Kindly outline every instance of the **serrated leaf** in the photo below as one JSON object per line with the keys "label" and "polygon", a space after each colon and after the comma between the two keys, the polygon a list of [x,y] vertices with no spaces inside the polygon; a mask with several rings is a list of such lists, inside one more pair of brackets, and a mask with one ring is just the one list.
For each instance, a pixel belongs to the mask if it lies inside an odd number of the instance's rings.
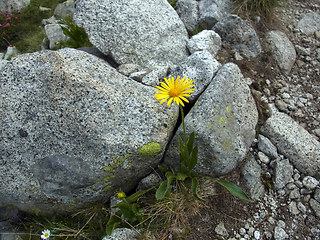
{"label": "serrated leaf", "polygon": [[252,201],[241,188],[234,184],[230,182],[222,180],[216,179],[215,181],[220,184],[220,185],[224,187],[233,195],[241,199],[249,201]]}

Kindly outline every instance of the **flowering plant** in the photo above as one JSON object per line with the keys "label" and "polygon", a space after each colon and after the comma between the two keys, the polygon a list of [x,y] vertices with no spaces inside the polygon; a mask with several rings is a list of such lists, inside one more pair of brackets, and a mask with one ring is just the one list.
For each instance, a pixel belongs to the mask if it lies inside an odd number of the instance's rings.
{"label": "flowering plant", "polygon": [[[157,86],[158,90],[154,96],[161,104],[168,100],[167,104],[169,108],[172,102],[174,102],[180,107],[183,131],[183,138],[179,137],[180,172],[176,174],[163,167],[159,167],[166,172],[165,174],[166,180],[162,182],[156,192],[156,199],[161,200],[165,198],[166,194],[170,191],[172,181],[180,181],[191,180],[191,189],[195,197],[201,200],[203,200],[198,193],[198,178],[202,176],[197,175],[192,172],[198,161],[198,145],[195,145],[195,133],[193,132],[187,137],[185,127],[183,106],[184,108],[184,102],[189,102],[186,97],[190,97],[190,94],[194,92],[194,80],[186,79],[185,75],[180,81],[180,75],[175,80],[173,77],[168,79],[164,78],[165,82],[160,82],[160,86]],[[235,196],[245,200],[251,201],[249,197],[239,187],[232,183],[223,180],[207,177],[207,178],[216,182],[224,187]]]}
{"label": "flowering plant", "polygon": [[50,237],[50,233],[51,235],[50,230],[46,229],[47,230],[42,231],[41,239],[46,240],[48,240]]}
{"label": "flowering plant", "polygon": [[12,37],[9,30],[12,25],[16,24],[16,23],[19,19],[20,18],[16,16],[22,12],[18,11],[15,13],[9,13],[8,9],[4,12],[0,11],[0,39],[2,43],[1,42],[1,46],[5,45],[6,46],[12,46],[11,41]]}

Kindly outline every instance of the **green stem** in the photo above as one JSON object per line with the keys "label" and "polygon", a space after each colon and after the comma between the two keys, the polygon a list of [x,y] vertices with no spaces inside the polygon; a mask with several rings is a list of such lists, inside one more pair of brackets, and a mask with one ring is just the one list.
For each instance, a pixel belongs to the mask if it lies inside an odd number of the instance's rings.
{"label": "green stem", "polygon": [[182,120],[183,128],[184,140],[183,138],[185,145],[186,143],[186,132],[185,127],[184,116],[183,107],[180,105],[179,104]]}

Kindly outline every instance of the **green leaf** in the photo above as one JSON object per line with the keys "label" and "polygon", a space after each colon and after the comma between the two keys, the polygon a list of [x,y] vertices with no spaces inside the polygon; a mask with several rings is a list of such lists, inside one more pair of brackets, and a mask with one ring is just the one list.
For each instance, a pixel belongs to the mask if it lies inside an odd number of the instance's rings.
{"label": "green leaf", "polygon": [[190,156],[190,161],[188,167],[189,171],[191,171],[196,165],[198,161],[198,145],[196,145],[192,151],[191,158]]}
{"label": "green leaf", "polygon": [[162,164],[160,164],[159,163],[158,168],[160,171],[165,172],[169,171],[169,168],[166,166]]}
{"label": "green leaf", "polygon": [[135,217],[135,215],[132,209],[132,206],[127,204],[123,205],[118,206],[118,207],[120,210],[122,214],[126,219],[131,220]]}
{"label": "green leaf", "polygon": [[[136,192],[128,197],[126,199],[127,202],[130,203],[135,202],[137,199],[151,190],[155,188],[154,187],[150,187],[152,188],[149,188],[145,190],[143,190]],[[119,203],[120,204],[123,202]]]}
{"label": "green leaf", "polygon": [[175,176],[172,172],[166,172],[165,176],[166,176],[167,179],[161,183],[159,187],[156,192],[156,199],[158,200],[162,200],[165,196],[169,189],[172,181],[174,180]]}
{"label": "green leaf", "polygon": [[113,215],[112,215],[109,220],[106,227],[106,231],[107,235],[111,235],[113,230],[119,226],[120,226],[121,222],[121,218],[117,217],[119,216]]}
{"label": "green leaf", "polygon": [[69,37],[70,37],[70,33],[69,29],[63,26],[60,26],[64,34],[65,35]]}
{"label": "green leaf", "polygon": [[160,185],[156,192],[156,200],[162,200],[165,196],[167,192],[168,188],[167,185],[167,181],[163,181]]}
{"label": "green leaf", "polygon": [[165,175],[169,184],[169,186],[175,177],[176,177],[172,172],[168,171],[168,173],[167,171]]}
{"label": "green leaf", "polygon": [[188,152],[191,153],[193,149],[193,146],[195,137],[195,133],[193,131],[189,136],[189,138],[187,142],[187,144]]}
{"label": "green leaf", "polygon": [[192,191],[195,197],[200,200],[204,201],[204,200],[198,193],[198,181],[197,177],[192,177]]}
{"label": "green leaf", "polygon": [[179,173],[176,175],[176,179],[180,181],[184,181],[188,176],[187,174],[183,173]]}
{"label": "green leaf", "polygon": [[220,185],[224,187],[233,195],[241,199],[249,201],[252,201],[241,188],[234,184],[227,181],[216,179],[215,181],[220,184]]}
{"label": "green leaf", "polygon": [[180,158],[180,162],[184,162],[186,164],[188,161],[189,157],[189,153],[187,148],[182,140],[180,136],[179,137],[179,144]]}

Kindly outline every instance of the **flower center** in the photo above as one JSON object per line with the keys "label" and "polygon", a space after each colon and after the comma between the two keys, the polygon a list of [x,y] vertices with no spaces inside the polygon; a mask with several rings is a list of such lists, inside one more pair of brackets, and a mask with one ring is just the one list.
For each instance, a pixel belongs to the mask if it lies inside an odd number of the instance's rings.
{"label": "flower center", "polygon": [[46,233],[44,235],[45,237],[49,237],[47,236],[50,234]]}
{"label": "flower center", "polygon": [[180,95],[181,91],[178,89],[174,88],[170,90],[169,95],[172,97],[178,97]]}

